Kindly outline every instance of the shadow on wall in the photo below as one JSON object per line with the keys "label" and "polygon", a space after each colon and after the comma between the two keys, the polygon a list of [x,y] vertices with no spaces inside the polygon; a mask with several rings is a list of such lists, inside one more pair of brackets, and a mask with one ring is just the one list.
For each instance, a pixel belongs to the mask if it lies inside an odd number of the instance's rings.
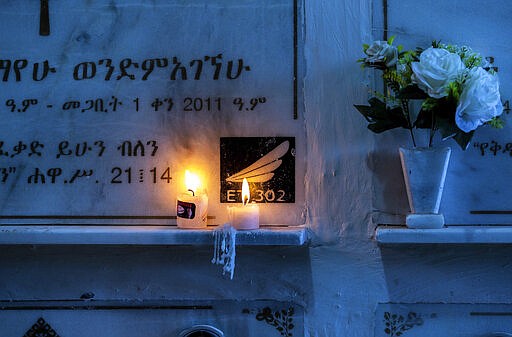
{"label": "shadow on wall", "polygon": [[213,246],[76,246],[9,246],[0,257],[0,273],[8,276],[0,281],[0,301],[12,307],[0,311],[2,319],[11,323],[2,328],[2,335],[20,336],[34,324],[33,331],[25,336],[33,336],[42,329],[54,329],[61,335],[72,335],[77,326],[84,327],[94,335],[117,336],[176,336],[188,327],[206,324],[217,327],[231,337],[240,331],[243,336],[304,336],[304,308],[312,302],[312,277],[308,247],[280,247],[244,246],[237,249],[237,263],[233,280],[223,274],[220,266],[211,264]]}
{"label": "shadow on wall", "polygon": [[382,246],[381,251],[389,302],[394,303],[512,303],[512,246],[482,245],[402,245],[398,246]]}
{"label": "shadow on wall", "polygon": [[[368,167],[372,171],[373,175],[374,194],[373,197],[374,221],[378,224],[405,224],[405,215],[410,212],[399,154],[399,144],[407,144],[407,137],[400,137],[396,139],[392,139],[394,135],[388,134],[376,134],[375,149],[369,157]],[[402,131],[394,130],[399,136],[403,136]]]}
{"label": "shadow on wall", "polygon": [[212,264],[213,246],[199,246],[44,246],[14,246],[4,251],[0,259],[0,272],[10,277],[2,281],[0,289],[0,300],[8,301],[18,298],[30,300],[82,300],[81,294],[91,294],[87,299],[98,300],[208,300],[225,299],[244,300],[269,299],[292,302],[304,306],[312,301],[312,284],[309,251],[308,247],[275,247],[247,246],[237,247],[235,272],[233,280],[229,280],[229,275],[223,275],[221,266]]}

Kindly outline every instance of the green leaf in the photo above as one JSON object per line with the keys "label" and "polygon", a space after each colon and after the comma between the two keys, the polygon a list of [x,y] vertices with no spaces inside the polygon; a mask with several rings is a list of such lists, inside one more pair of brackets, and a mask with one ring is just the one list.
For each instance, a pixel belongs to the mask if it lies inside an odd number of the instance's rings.
{"label": "green leaf", "polygon": [[385,131],[399,127],[407,128],[408,126],[407,121],[400,107],[388,108],[384,102],[374,97],[369,100],[370,106],[360,105],[355,105],[355,107],[365,118],[369,122],[368,129],[375,133],[381,133]]}
{"label": "green leaf", "polygon": [[369,124],[368,124],[367,128],[371,131],[377,134],[396,128],[400,127],[400,125],[399,124],[386,121],[380,121]]}
{"label": "green leaf", "polygon": [[404,99],[424,99],[428,97],[428,95],[416,85],[414,83],[413,85],[409,85],[400,90],[397,96],[397,98]]}
{"label": "green leaf", "polygon": [[387,67],[384,61],[366,62],[365,60],[365,67],[372,68],[384,71],[385,69],[386,71]]}
{"label": "green leaf", "polygon": [[372,120],[370,116],[373,114],[373,111],[371,106],[361,105],[354,105],[354,106],[365,118],[368,122],[372,122]]}
{"label": "green leaf", "polygon": [[388,45],[392,45],[392,44],[394,41],[396,37],[394,34],[393,36],[389,37],[387,41]]}
{"label": "green leaf", "polygon": [[440,132],[442,139],[445,140],[456,136],[457,132],[462,131],[456,127],[449,119],[443,118],[437,118],[436,123],[437,127]]}
{"label": "green leaf", "polygon": [[374,97],[369,100],[370,106],[356,105],[355,106],[361,114],[365,117],[368,122],[371,122],[375,119],[383,118],[386,114],[386,104],[378,99]]}
{"label": "green leaf", "polygon": [[493,128],[500,129],[504,128],[505,122],[498,116],[491,119],[491,120],[486,123],[493,127]]}
{"label": "green leaf", "polygon": [[475,132],[473,131],[466,133],[458,128],[454,123],[450,123],[449,119],[441,118],[437,120],[437,125],[440,132],[443,140],[446,140],[450,138],[453,138],[455,142],[459,145],[462,150],[466,150],[467,149],[472,138]]}
{"label": "green leaf", "polygon": [[368,101],[370,105],[375,111],[376,113],[381,114],[381,115],[386,113],[387,106],[386,105],[383,101],[375,97],[373,97],[368,100]]}
{"label": "green leaf", "polygon": [[432,111],[430,111],[425,109],[421,109],[418,114],[418,116],[415,122],[414,123],[414,127],[422,129],[429,129],[432,127],[433,123],[433,116]]}
{"label": "green leaf", "polygon": [[474,134],[474,131],[472,131],[468,133],[462,132],[464,131],[459,131],[454,137],[454,139],[461,148],[461,149],[465,151],[468,147],[471,140]]}

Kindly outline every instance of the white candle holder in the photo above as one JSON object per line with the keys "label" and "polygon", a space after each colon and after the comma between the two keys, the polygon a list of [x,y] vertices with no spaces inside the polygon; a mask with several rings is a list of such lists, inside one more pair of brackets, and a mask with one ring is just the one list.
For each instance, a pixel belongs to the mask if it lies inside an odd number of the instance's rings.
{"label": "white candle holder", "polygon": [[240,230],[251,230],[259,228],[259,206],[255,203],[248,203],[248,204],[237,206],[228,206],[228,214],[230,223],[235,229]]}
{"label": "white candle holder", "polygon": [[208,198],[206,194],[195,195],[181,194],[177,199],[177,224],[178,228],[189,229],[203,229],[207,227],[207,220]]}

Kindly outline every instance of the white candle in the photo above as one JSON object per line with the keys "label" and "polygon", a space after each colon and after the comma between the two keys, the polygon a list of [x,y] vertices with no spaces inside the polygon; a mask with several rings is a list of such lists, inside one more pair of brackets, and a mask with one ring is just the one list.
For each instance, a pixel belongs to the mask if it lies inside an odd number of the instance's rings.
{"label": "white candle", "polygon": [[242,186],[242,205],[236,206],[232,206],[228,207],[228,213],[230,220],[231,225],[236,229],[243,230],[248,230],[255,229],[259,228],[259,206],[255,203],[249,203],[250,199],[250,195],[248,183],[246,179],[244,178]]}
{"label": "white candle", "polygon": [[208,198],[206,193],[199,193],[199,187],[200,183],[198,178],[186,170],[185,179],[188,192],[186,193],[180,194],[177,199],[177,204],[176,208],[177,212],[177,224],[178,228],[191,229],[197,229],[206,228],[207,224],[207,220]]}

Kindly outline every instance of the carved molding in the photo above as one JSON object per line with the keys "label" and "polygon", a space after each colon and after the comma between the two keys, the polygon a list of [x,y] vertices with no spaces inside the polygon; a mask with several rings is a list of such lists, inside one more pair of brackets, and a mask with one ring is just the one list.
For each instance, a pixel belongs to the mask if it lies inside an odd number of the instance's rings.
{"label": "carved molding", "polygon": [[290,307],[286,310],[284,309],[273,312],[270,307],[266,307],[259,311],[255,318],[259,321],[264,321],[268,324],[275,327],[283,337],[289,337],[293,336],[292,331],[294,329],[293,318],[294,312],[294,308]]}
{"label": "carved molding", "polygon": [[46,321],[41,317],[37,321],[25,334],[23,337],[60,337]]}
{"label": "carved molding", "polygon": [[406,318],[404,316],[388,312],[384,312],[384,317],[385,327],[384,331],[387,336],[393,337],[397,337],[403,335],[407,331],[411,329],[415,326],[419,326],[423,325],[423,320],[418,314],[413,312],[409,312]]}

